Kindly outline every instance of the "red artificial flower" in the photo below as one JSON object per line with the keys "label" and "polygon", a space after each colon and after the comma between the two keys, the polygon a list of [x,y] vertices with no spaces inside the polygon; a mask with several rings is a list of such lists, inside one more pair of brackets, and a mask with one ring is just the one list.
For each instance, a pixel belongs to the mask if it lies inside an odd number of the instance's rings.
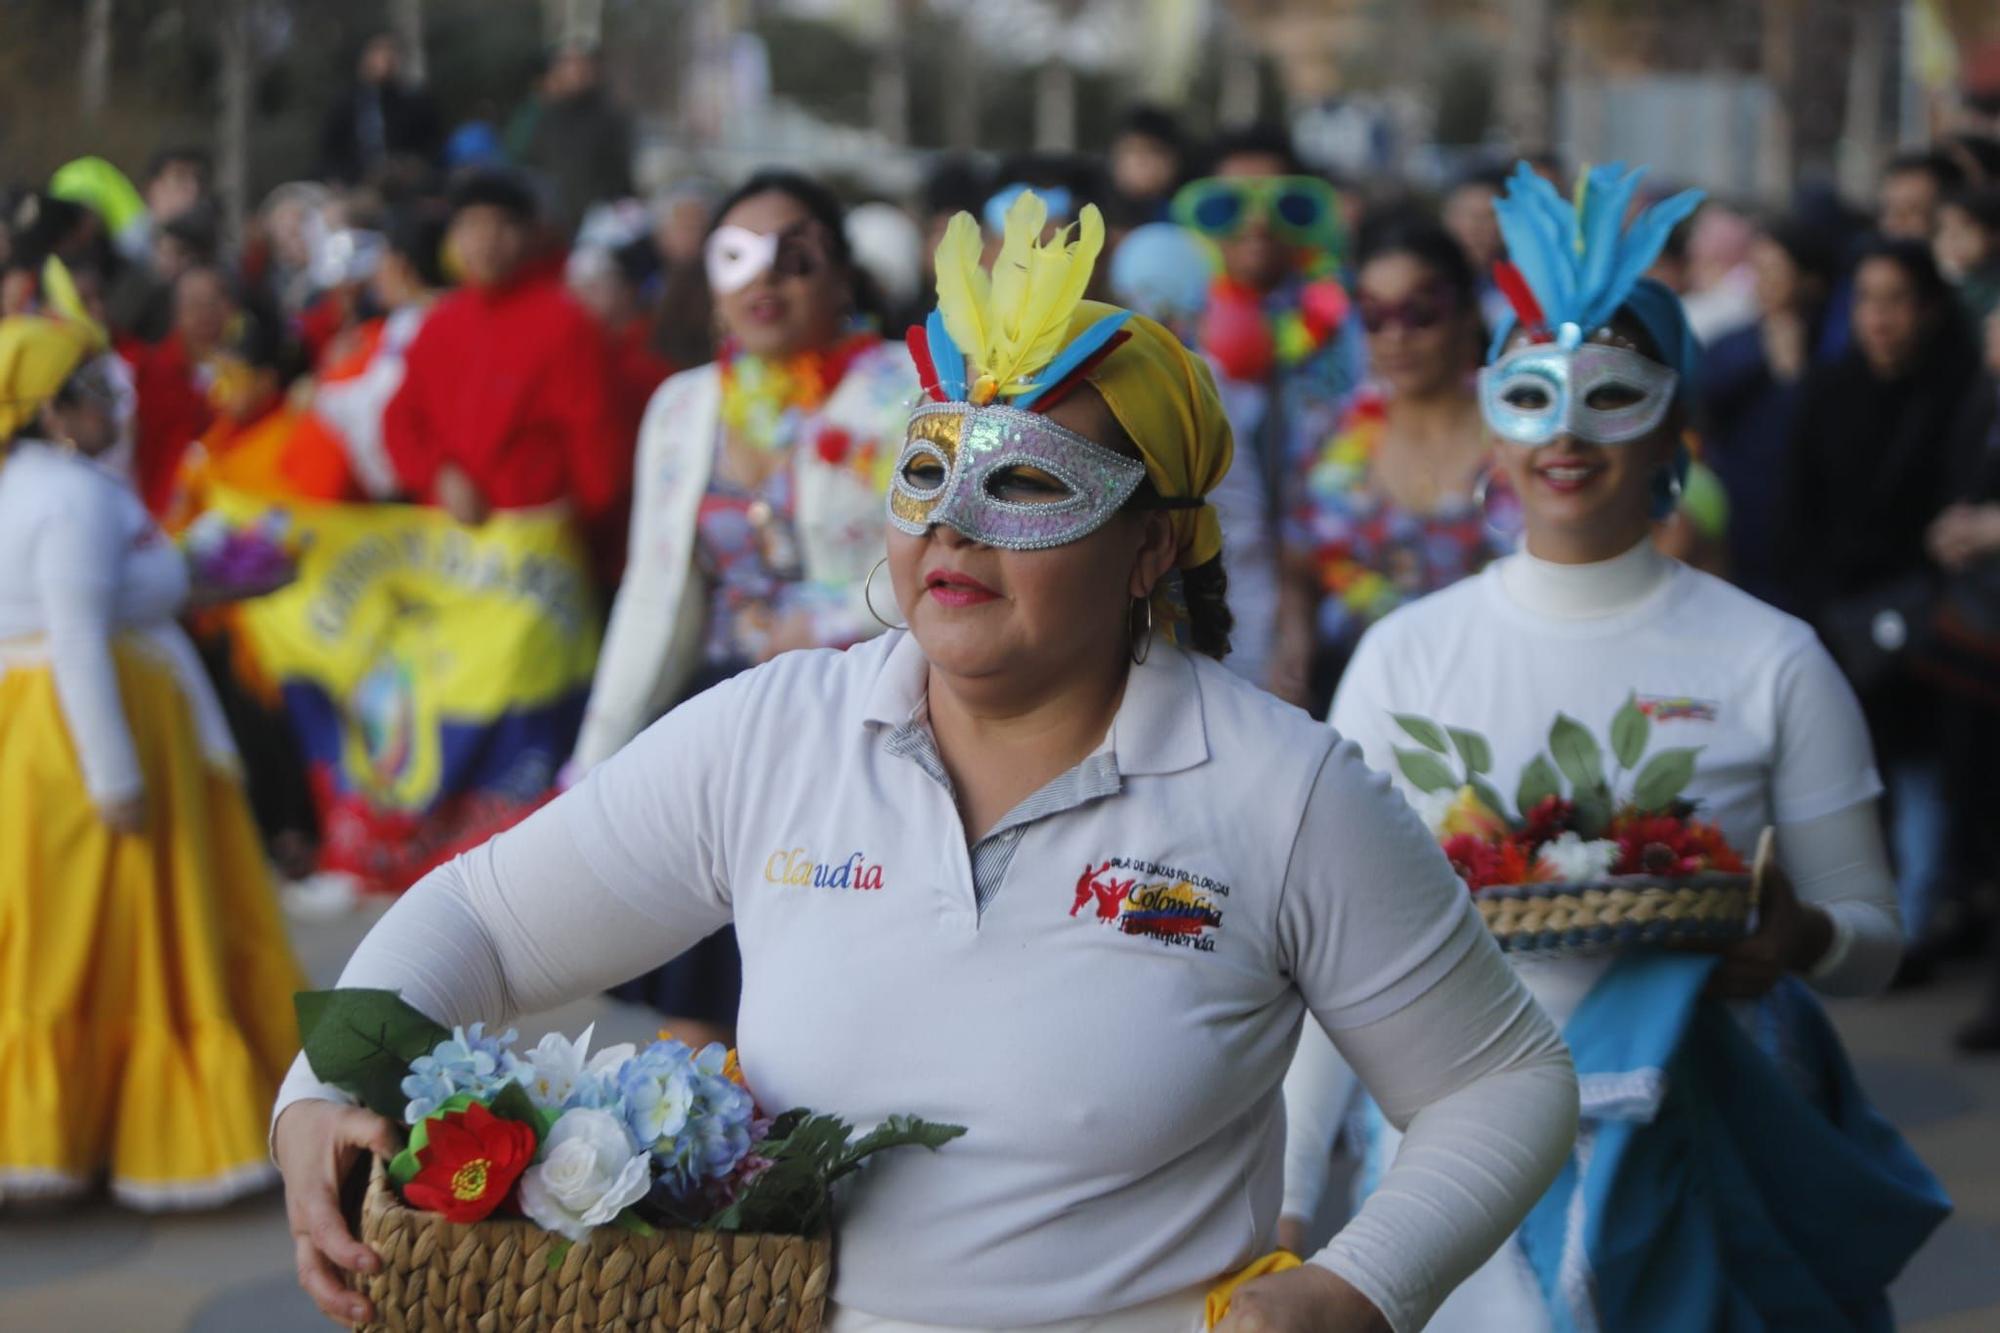
{"label": "red artificial flower", "polygon": [[1530,882],[1533,874],[1527,852],[1510,840],[1491,842],[1473,834],[1458,834],[1444,839],[1442,846],[1454,869],[1474,893],[1489,887]]}
{"label": "red artificial flower", "polygon": [[836,426],[828,426],[820,432],[816,444],[818,455],[822,461],[830,465],[838,465],[845,461],[852,447],[852,440],[848,431]]}
{"label": "red artificial flower", "polygon": [[485,1106],[474,1102],[462,1110],[435,1116],[426,1123],[427,1144],[416,1153],[421,1169],[402,1189],[406,1201],[414,1207],[439,1214],[456,1223],[474,1223],[487,1217],[507,1198],[521,1174],[532,1161],[538,1143],[534,1129],[527,1124],[494,1116]]}
{"label": "red artificial flower", "polygon": [[1539,848],[1542,844],[1557,839],[1562,833],[1571,829],[1574,807],[1572,802],[1556,795],[1545,797],[1526,813],[1520,839],[1531,848]]}
{"label": "red artificial flower", "polygon": [[1607,831],[1607,836],[1618,842],[1622,852],[1613,873],[1679,877],[1703,873],[1743,873],[1744,863],[1715,826],[1664,815],[1637,813],[1618,816]]}

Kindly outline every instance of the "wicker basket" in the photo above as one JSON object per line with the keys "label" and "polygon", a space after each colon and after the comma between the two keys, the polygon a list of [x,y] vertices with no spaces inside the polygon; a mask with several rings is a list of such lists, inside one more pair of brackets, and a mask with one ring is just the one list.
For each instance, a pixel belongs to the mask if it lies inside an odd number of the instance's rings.
{"label": "wicker basket", "polygon": [[646,1238],[603,1227],[551,1265],[559,1238],[524,1220],[495,1220],[460,1225],[404,1205],[378,1162],[361,1205],[361,1239],[383,1258],[382,1272],[349,1278],[375,1304],[376,1320],[362,1327],[373,1333],[819,1333],[823,1323],[832,1269],[830,1239],[666,1229]]}
{"label": "wicker basket", "polygon": [[1746,934],[1757,895],[1752,874],[1706,874],[1673,879],[1644,876],[1619,876],[1591,882],[1563,882],[1489,887],[1478,892],[1473,899],[1504,952],[1581,955],[1611,952],[1631,945],[1728,941]]}

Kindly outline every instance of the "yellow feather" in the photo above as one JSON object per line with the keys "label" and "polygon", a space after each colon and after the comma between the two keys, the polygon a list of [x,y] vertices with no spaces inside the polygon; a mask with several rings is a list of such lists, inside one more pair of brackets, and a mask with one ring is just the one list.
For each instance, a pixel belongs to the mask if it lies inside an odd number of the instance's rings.
{"label": "yellow feather", "polygon": [[947,331],[967,359],[975,365],[983,360],[991,329],[991,281],[981,264],[983,237],[979,224],[969,213],[960,213],[952,218],[936,251],[935,260],[939,308]]}
{"label": "yellow feather", "polygon": [[1017,295],[1010,291],[1005,304],[996,275],[994,306],[1002,336],[988,367],[1005,395],[1015,396],[1034,388],[1034,376],[1056,357],[1066,343],[1070,323],[1087,287],[1105,239],[1102,218],[1095,206],[1086,206],[1080,214],[1075,240],[1067,228],[1046,244],[1034,243],[1021,270]]}
{"label": "yellow feather", "polygon": [[[994,317],[988,329],[988,342],[983,351],[982,368],[993,372],[1016,336],[1028,280],[1047,221],[1047,204],[1031,191],[1025,191],[1010,205],[1004,220],[1002,245],[993,267],[992,306]],[[995,374],[1004,385],[1007,377]]]}

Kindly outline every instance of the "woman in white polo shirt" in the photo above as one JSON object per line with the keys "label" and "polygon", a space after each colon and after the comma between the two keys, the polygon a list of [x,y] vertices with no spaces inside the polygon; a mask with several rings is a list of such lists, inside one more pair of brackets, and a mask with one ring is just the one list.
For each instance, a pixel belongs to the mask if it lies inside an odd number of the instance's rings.
{"label": "woman in white polo shirt", "polygon": [[[1559,711],[1598,729],[1630,699],[1649,716],[1654,746],[1694,750],[1687,796],[1748,860],[1763,828],[1774,825],[1779,866],[1754,935],[1728,948],[1705,983],[1696,965],[1659,983],[1739,1001],[1767,996],[1790,973],[1825,995],[1870,995],[1888,983],[1902,942],[1876,808],[1880,788],[1860,707],[1807,625],[1657,551],[1652,528],[1672,509],[1686,465],[1683,398],[1699,357],[1678,298],[1640,276],[1695,195],[1661,204],[1620,232],[1638,176],[1615,166],[1592,172],[1580,195],[1583,219],[1523,165],[1499,209],[1515,266],[1501,276],[1519,315],[1500,331],[1481,381],[1482,409],[1525,522],[1524,549],[1465,582],[1387,617],[1365,636],[1339,688],[1329,721],[1379,768],[1393,773],[1411,737],[1395,719],[1412,715],[1486,738],[1493,781],[1507,784],[1543,751]],[[1559,1253],[1532,1224],[1448,1299],[1433,1329],[1876,1328],[1845,1306],[1843,1282],[1781,1261],[1811,1224],[1781,1199],[1735,1197],[1740,1216],[1775,1219],[1752,1254],[1712,1235],[1701,1265],[1675,1259],[1673,1219],[1648,1221],[1628,1193],[1615,1235],[1589,1210],[1597,1196],[1578,1187]],[[1664,1060],[1598,1066],[1577,1016],[1591,1012],[1590,1032],[1629,1038],[1650,1015],[1603,1021],[1657,958],[1529,956],[1515,966],[1574,1047],[1583,1086],[1583,1131],[1566,1181],[1591,1172],[1591,1142],[1643,1124],[1634,1148],[1708,1113],[1699,1078]],[[1319,1209],[1332,1147],[1354,1088],[1352,1072],[1326,1040],[1308,1031],[1285,1089],[1290,1125],[1284,1235],[1295,1240]],[[1851,1201],[1852,1215],[1834,1220],[1892,1274],[1901,1261],[1885,1257],[1943,1215],[1923,1195],[1922,1167],[1890,1150],[1882,1188],[1897,1196],[1892,1222]],[[1789,1076],[1807,1059],[1823,1070],[1844,1064],[1805,992],[1788,988],[1748,1021]],[[1365,1114],[1356,1121],[1370,1165],[1394,1156],[1396,1133]],[[1706,1213],[1710,1198],[1738,1194],[1718,1179],[1702,1178],[1680,1202],[1686,1214]],[[1690,1152],[1649,1184],[1665,1197],[1702,1170]],[[1802,1101],[1783,1108],[1802,1137],[1835,1111]],[[1632,1278],[1654,1263],[1674,1302]],[[1880,1303],[1881,1288],[1861,1277],[1858,1304]],[[1809,1101],[1823,1102],[1837,1076],[1821,1073]],[[1818,1169],[1837,1178],[1844,1163],[1826,1159]]]}
{"label": "woman in white polo shirt", "polygon": [[[872,1168],[842,1203],[833,1329],[841,1333],[1013,1328],[1184,1333],[1202,1327],[1206,1291],[1267,1252],[1276,1226],[1284,1132],[1278,1087],[1308,1008],[1409,1135],[1403,1158],[1366,1210],[1311,1263],[1244,1285],[1224,1325],[1232,1333],[1414,1329],[1520,1218],[1567,1149],[1577,1094],[1561,1043],[1506,968],[1424,828],[1352,749],[1218,665],[1227,643],[1216,518],[1200,499],[1228,469],[1230,441],[1208,372],[1158,325],[1079,298],[1103,234],[1091,208],[1078,240],[1043,243],[1039,200],[1016,205],[989,290],[975,221],[956,218],[939,253],[942,312],[912,347],[932,399],[914,417],[891,492],[889,580],[908,629],[844,652],[791,653],[684,704],[533,819],[434,874],[396,905],[354,955],[342,984],[392,987],[446,1023],[544,1009],[640,970],[733,919],[745,960],[740,1057],[762,1099],[870,1120],[901,1110],[970,1127],[941,1154]],[[358,1150],[391,1148],[387,1123],[346,1105],[299,1066],[280,1099],[274,1134],[307,1290],[337,1319],[364,1313],[334,1271],[373,1262],[338,1219],[335,1182]]]}

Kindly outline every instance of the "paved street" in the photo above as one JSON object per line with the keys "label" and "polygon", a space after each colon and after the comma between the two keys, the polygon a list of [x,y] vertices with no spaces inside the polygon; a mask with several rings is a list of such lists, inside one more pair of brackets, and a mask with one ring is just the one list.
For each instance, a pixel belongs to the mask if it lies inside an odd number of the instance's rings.
{"label": "paved street", "polygon": [[[276,1196],[267,1196],[219,1213],[154,1219],[94,1204],[49,1216],[0,1218],[0,1330],[10,1333],[285,1333],[328,1328],[293,1284],[289,1243]],[[1974,1005],[1979,980],[1967,969],[1934,990],[1835,1010],[1869,1090],[1951,1187],[1959,1210],[1912,1265],[1895,1293],[1902,1326],[1914,1333],[1987,1333],[2000,1326],[2000,1061],[1970,1063],[1949,1059],[1946,1035]],[[529,1038],[550,1027],[572,1032],[595,1019],[602,1040],[643,1039],[655,1027],[643,1011],[592,1000],[522,1025]],[[298,946],[317,983],[328,984],[373,916],[294,926]]]}

